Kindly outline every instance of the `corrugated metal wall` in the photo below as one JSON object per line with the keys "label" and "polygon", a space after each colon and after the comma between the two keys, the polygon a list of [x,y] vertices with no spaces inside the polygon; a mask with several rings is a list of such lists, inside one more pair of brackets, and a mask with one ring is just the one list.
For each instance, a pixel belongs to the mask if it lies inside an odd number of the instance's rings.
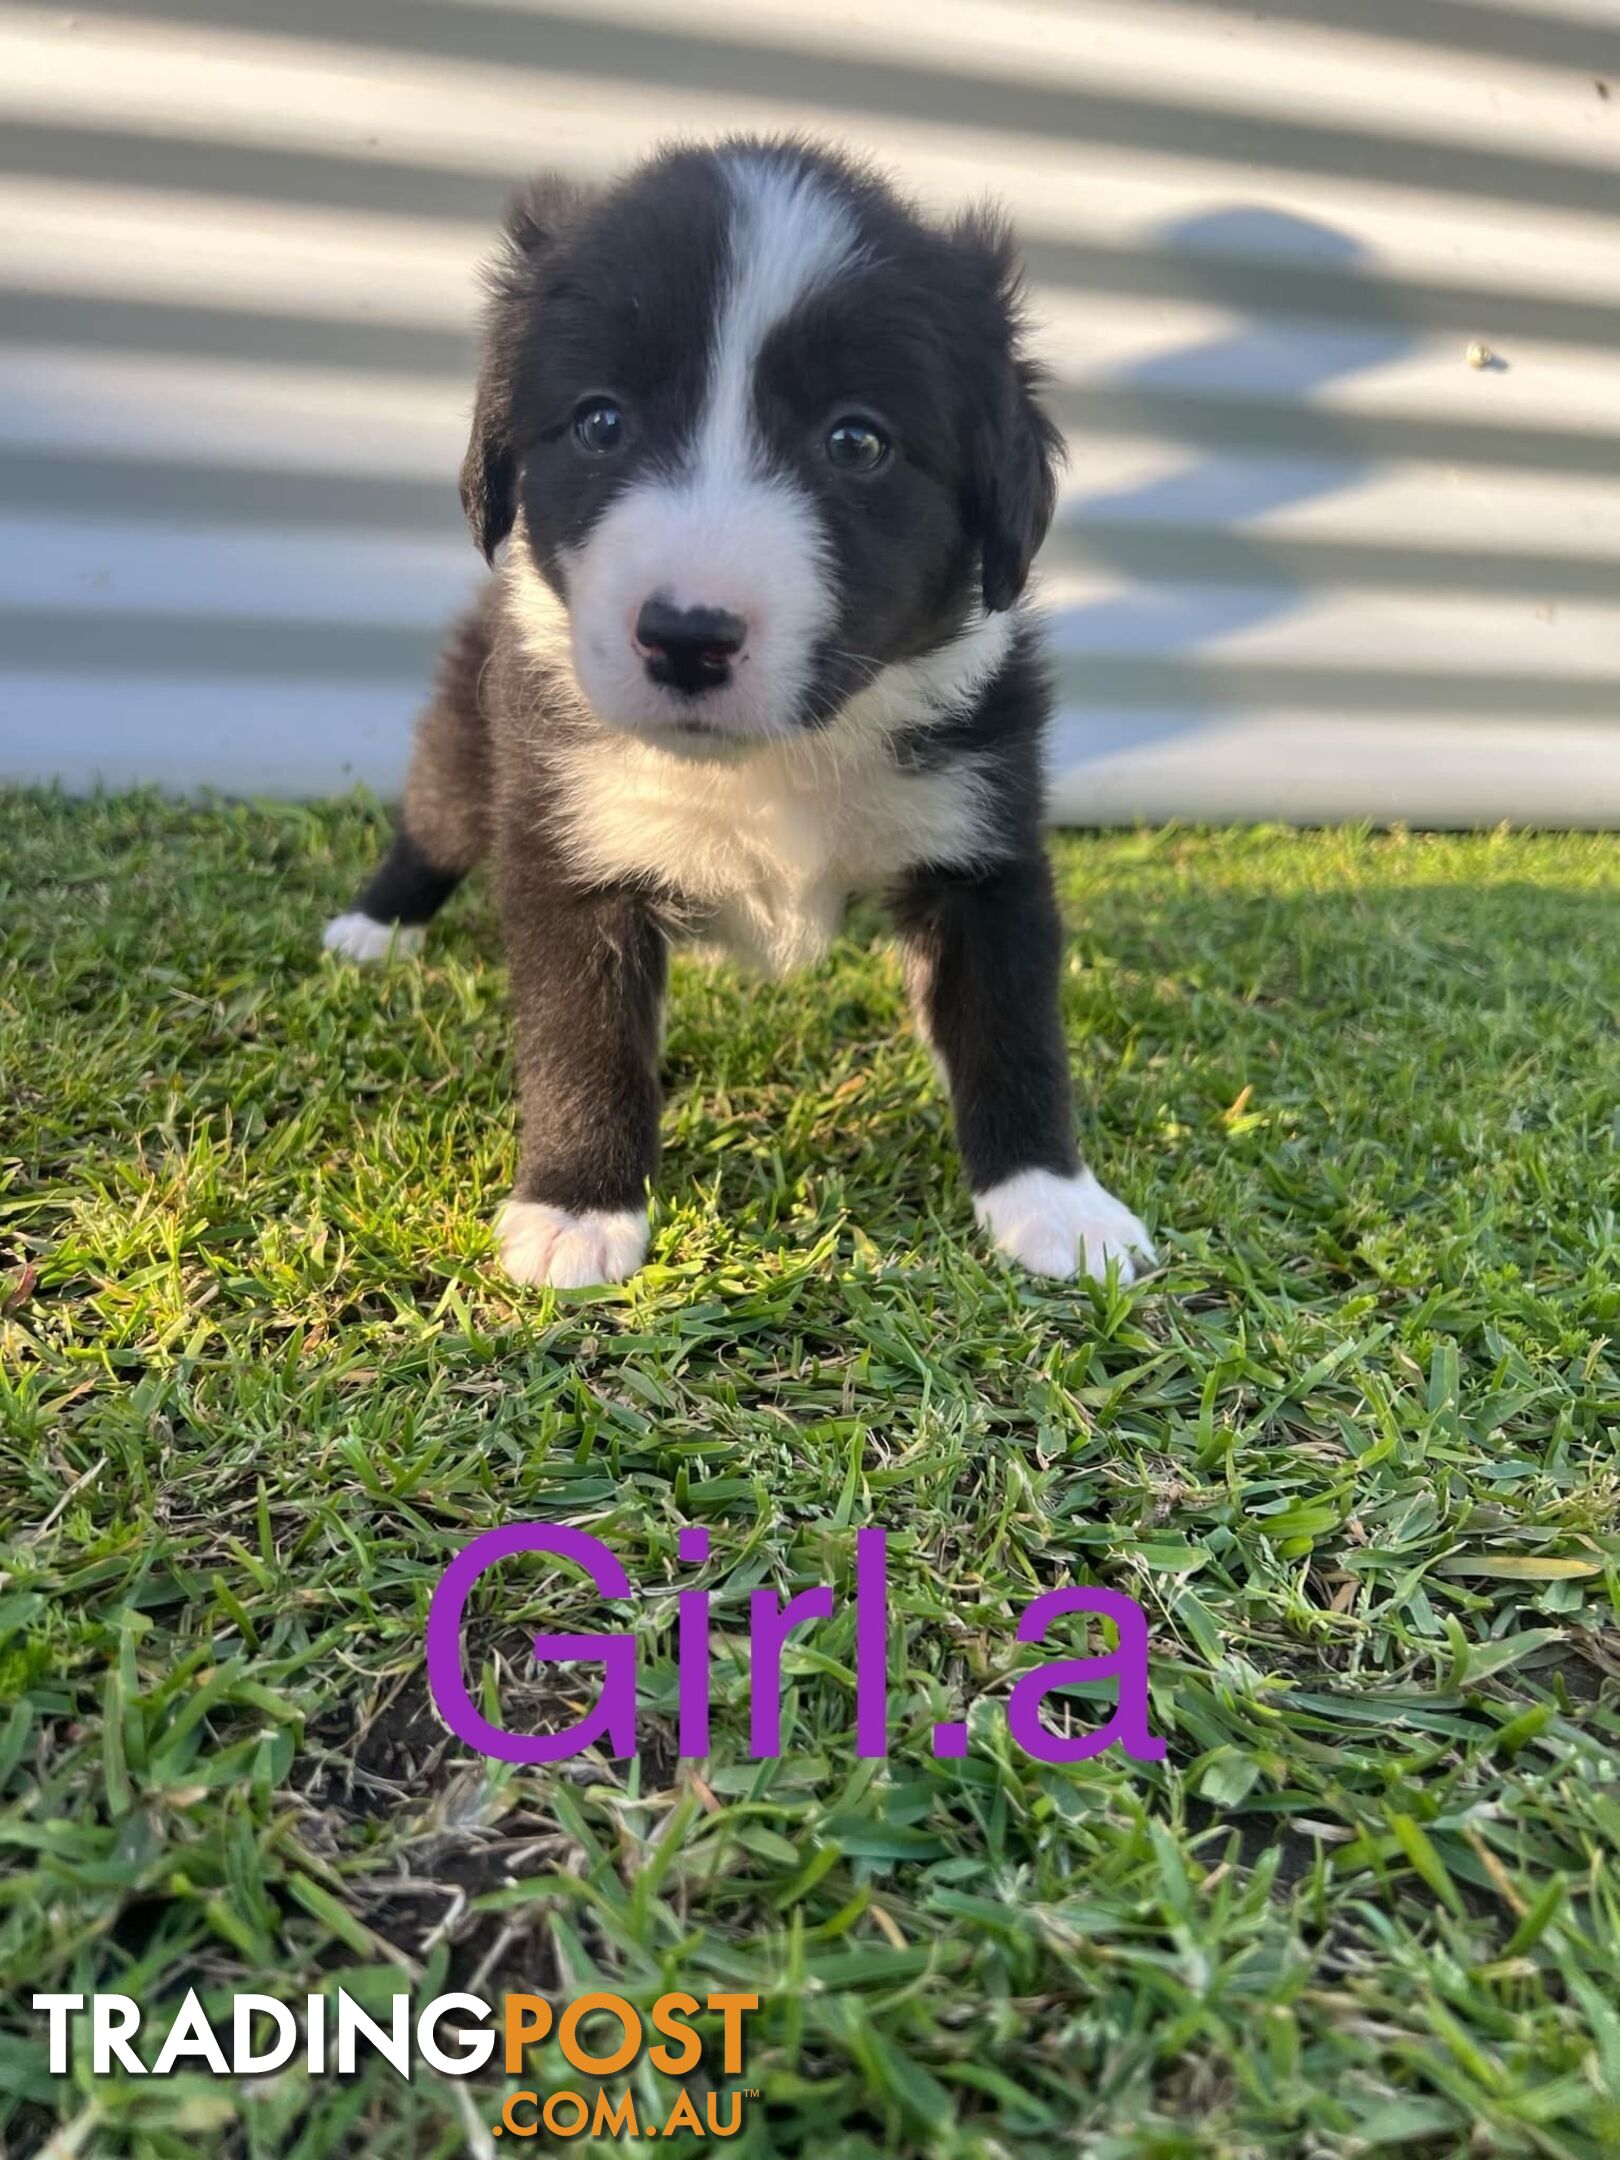
{"label": "corrugated metal wall", "polygon": [[542,162],[604,175],[669,133],[795,126],[853,141],[940,206],[993,190],[1021,221],[1074,460],[1059,527],[1043,560],[1066,688],[1060,807],[1073,817],[1300,815],[1620,822],[1620,7],[1604,0],[1074,0],[577,0],[155,0],[149,12],[105,1],[63,9],[0,5],[0,774],[304,793],[395,779],[438,625],[478,572],[453,497],[469,397],[473,271],[510,182]]}

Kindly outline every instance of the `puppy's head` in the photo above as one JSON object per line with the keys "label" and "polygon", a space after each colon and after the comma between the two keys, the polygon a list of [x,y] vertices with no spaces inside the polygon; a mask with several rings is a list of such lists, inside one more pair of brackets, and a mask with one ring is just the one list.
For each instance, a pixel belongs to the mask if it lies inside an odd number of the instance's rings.
{"label": "puppy's head", "polygon": [[513,207],[494,291],[462,497],[477,541],[489,557],[521,516],[519,579],[540,579],[566,614],[574,675],[603,724],[673,741],[766,740],[825,724],[887,667],[938,649],[982,610],[1005,610],[1017,599],[1052,512],[1058,436],[1038,404],[1036,372],[1019,348],[1016,259],[1004,227],[986,216],[929,228],[872,177],[801,144],[742,141],[663,155],[602,196],[541,180]]}

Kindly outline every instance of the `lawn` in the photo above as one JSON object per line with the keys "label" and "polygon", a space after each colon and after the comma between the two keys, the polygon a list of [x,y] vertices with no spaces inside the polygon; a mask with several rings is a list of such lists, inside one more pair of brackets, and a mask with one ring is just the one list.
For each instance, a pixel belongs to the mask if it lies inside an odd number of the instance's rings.
{"label": "lawn", "polygon": [[[377,2060],[353,2080],[52,2079],[32,1991],[116,1989],[150,2004],[318,1989],[758,1990],[746,2130],[718,2150],[762,2160],[915,2156],[1611,2156],[1620,2151],[1620,1234],[1620,845],[1605,838],[1176,832],[1064,837],[1056,848],[1071,939],[1064,992],[1088,1152],[1160,1238],[1161,1267],[1129,1290],[1036,1284],[986,1259],[957,1177],[943,1108],[875,914],[809,980],[763,986],[677,963],[653,1264],[624,1291],[516,1294],[493,1272],[488,1225],[514,1160],[502,979],[487,895],[460,899],[418,963],[364,975],[318,956],[319,929],[378,843],[372,805],[182,809],[143,795],[80,805],[16,795],[0,803],[0,1870],[0,2147],[60,2156],[497,2156],[494,2080],[402,2082]],[[638,1589],[643,1753],[537,1773],[490,1764],[449,1739],[424,1691],[423,1620],[437,1574],[479,1529],[533,1517],[568,1521],[610,1544]],[[1018,1752],[1000,1715],[1028,1599],[1077,1578],[1128,1591],[1148,1611],[1158,1765],[1112,1753],[1060,1770]],[[468,1669],[513,1726],[545,1698],[528,1635],[616,1624],[564,1570],[527,1561],[483,1584]],[[839,1584],[838,1616],[793,1639],[782,1758],[750,1759],[742,1630],[753,1588]],[[889,1531],[892,1756],[859,1763],[853,1740],[853,1529]],[[706,1762],[675,1760],[674,1591],[712,1591],[715,1725]],[[935,1761],[928,1732],[973,1700],[969,1756]],[[675,1553],[691,1522],[712,1533],[702,1574]],[[1076,1730],[1107,1716],[1097,1692],[1068,1699]]]}

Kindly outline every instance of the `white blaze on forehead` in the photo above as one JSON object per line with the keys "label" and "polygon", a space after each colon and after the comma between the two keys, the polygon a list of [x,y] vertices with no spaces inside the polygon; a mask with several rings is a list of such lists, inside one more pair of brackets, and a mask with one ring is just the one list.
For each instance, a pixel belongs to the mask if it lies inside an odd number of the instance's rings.
{"label": "white blaze on forehead", "polygon": [[695,446],[696,477],[745,477],[757,468],[758,441],[754,408],[755,369],[769,333],[853,257],[857,239],[853,216],[813,171],[791,160],[737,154],[721,161],[733,202],[728,274],[720,306],[706,403]]}
{"label": "white blaze on forehead", "polygon": [[804,300],[854,259],[860,242],[854,216],[816,172],[790,157],[737,152],[718,161],[731,204],[726,268],[718,291],[702,405],[692,422],[677,465],[626,487],[579,546],[565,558],[576,676],[589,704],[608,724],[632,729],[668,723],[670,693],[649,681],[630,634],[642,603],[655,594],[681,607],[718,607],[745,617],[748,637],[727,685],[704,696],[703,716],[714,730],[758,739],[794,734],[819,647],[837,617],[836,570],[815,505],[789,475],[769,471],[756,410],[757,370],[766,340]]}

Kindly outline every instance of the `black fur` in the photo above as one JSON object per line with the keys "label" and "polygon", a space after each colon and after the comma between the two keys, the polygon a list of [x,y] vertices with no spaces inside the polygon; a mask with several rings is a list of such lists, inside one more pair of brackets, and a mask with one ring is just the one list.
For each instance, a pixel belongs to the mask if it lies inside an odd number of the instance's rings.
{"label": "black fur", "polygon": [[419,926],[430,922],[461,882],[461,872],[436,868],[407,828],[402,825],[395,832],[389,853],[357,898],[356,909],[378,923]]}
{"label": "black fur", "polygon": [[469,444],[460,476],[461,501],[479,551],[490,564],[514,523],[518,474],[526,445],[524,389],[541,350],[542,329],[539,309],[547,268],[585,216],[589,195],[557,175],[538,177],[512,201],[505,224],[505,248],[488,270],[489,306]]}
{"label": "black fur", "polygon": [[920,1021],[946,1073],[963,1164],[971,1190],[983,1193],[1023,1170],[1040,1169],[1068,1177],[1078,1170],[1069,1069],[1056,994],[1062,937],[1048,863],[1039,852],[1024,853],[981,872],[923,869],[908,874],[893,896],[893,912],[901,935]]}
{"label": "black fur", "polygon": [[[518,846],[501,851],[498,884],[503,925],[509,948],[522,956],[511,977],[521,1115],[521,1161],[513,1197],[549,1203],[572,1211],[624,1209],[640,1205],[658,1165],[660,1093],[657,1065],[666,969],[666,938],[646,894],[629,888],[587,890],[553,877],[542,862]],[[535,922],[545,923],[544,936],[534,936]]]}

